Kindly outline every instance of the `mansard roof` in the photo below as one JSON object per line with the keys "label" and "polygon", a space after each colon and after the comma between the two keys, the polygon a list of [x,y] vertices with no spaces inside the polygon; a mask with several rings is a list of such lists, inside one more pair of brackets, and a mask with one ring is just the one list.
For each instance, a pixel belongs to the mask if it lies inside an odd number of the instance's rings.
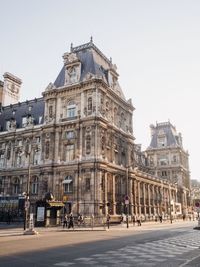
{"label": "mansard roof", "polygon": [[161,123],[157,123],[156,126],[152,125],[150,126],[152,135],[151,140],[150,147],[149,145],[148,149],[152,149],[161,148],[158,144],[158,138],[161,137],[165,137],[166,139],[166,146],[169,147],[182,147],[182,138],[180,133],[177,134],[176,129],[170,122],[163,122]]}
{"label": "mansard roof", "polygon": [[36,99],[23,102],[19,102],[19,103],[7,106],[1,107],[0,116],[0,132],[8,130],[6,128],[7,121],[9,121],[13,119],[16,120],[16,126],[17,128],[21,128],[23,127],[22,122],[22,118],[24,117],[31,116],[34,120],[34,125],[42,124],[44,120],[44,99],[42,98],[34,98]]}
{"label": "mansard roof", "polygon": [[[75,53],[77,57],[81,63],[81,73],[80,82],[84,81],[88,77],[86,76],[91,75],[96,78],[102,78],[109,86],[108,73],[109,69],[115,69],[117,65],[113,65],[111,58],[110,60],[94,45],[93,41],[89,41],[91,42],[75,47],[71,47],[71,53]],[[61,87],[65,85],[65,67],[64,65],[54,83],[54,86],[57,88]],[[117,81],[117,90],[119,95],[124,99],[125,99],[124,95]],[[117,76],[116,70],[114,70]]]}

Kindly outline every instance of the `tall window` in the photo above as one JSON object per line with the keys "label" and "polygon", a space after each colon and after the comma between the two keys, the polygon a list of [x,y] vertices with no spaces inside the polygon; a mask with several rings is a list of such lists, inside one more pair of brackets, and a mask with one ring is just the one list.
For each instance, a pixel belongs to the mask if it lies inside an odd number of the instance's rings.
{"label": "tall window", "polygon": [[77,77],[78,79],[77,74],[76,67],[72,67],[68,69],[69,81],[70,83],[74,83],[77,82]]}
{"label": "tall window", "polygon": [[53,116],[53,106],[49,106],[49,118],[52,118]]}
{"label": "tall window", "polygon": [[3,167],[4,163],[4,153],[2,152],[0,152],[0,167]]}
{"label": "tall window", "polygon": [[68,106],[67,107],[67,118],[72,118],[76,116],[76,106],[74,102],[69,102]]}
{"label": "tall window", "polygon": [[20,182],[19,178],[15,178],[13,182],[13,193],[15,194],[19,194],[20,188]]}
{"label": "tall window", "polygon": [[40,160],[40,151],[36,150],[33,156],[33,159],[34,165],[38,165]]}
{"label": "tall window", "polygon": [[90,191],[90,178],[86,178],[85,181],[85,187],[86,191]]}
{"label": "tall window", "polygon": [[74,160],[74,144],[69,144],[71,145],[66,145],[65,148],[66,161],[70,161]]}
{"label": "tall window", "polygon": [[87,135],[86,138],[86,154],[90,154],[91,150],[91,139],[90,135]]}
{"label": "tall window", "polygon": [[72,193],[73,191],[73,180],[72,176],[66,176],[63,182],[63,187],[64,193]]}
{"label": "tall window", "polygon": [[45,145],[45,158],[48,159],[49,157],[49,149],[50,143],[48,140]]}
{"label": "tall window", "polygon": [[22,154],[20,151],[16,153],[16,167],[20,167],[22,163]]}
{"label": "tall window", "polygon": [[91,111],[92,109],[92,97],[89,97],[88,100],[88,110]]}
{"label": "tall window", "polygon": [[38,192],[38,177],[35,176],[35,178],[34,176],[31,184],[31,193],[33,194],[37,194]]}

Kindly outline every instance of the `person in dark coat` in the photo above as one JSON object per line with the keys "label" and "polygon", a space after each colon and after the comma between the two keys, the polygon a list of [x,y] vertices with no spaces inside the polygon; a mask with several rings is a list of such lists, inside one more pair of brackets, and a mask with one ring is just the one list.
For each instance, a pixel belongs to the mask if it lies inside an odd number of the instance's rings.
{"label": "person in dark coat", "polygon": [[71,214],[70,212],[69,219],[68,229],[73,228],[74,230],[74,220],[72,212]]}
{"label": "person in dark coat", "polygon": [[67,220],[68,222],[67,214],[65,214],[63,224],[63,228],[67,227]]}

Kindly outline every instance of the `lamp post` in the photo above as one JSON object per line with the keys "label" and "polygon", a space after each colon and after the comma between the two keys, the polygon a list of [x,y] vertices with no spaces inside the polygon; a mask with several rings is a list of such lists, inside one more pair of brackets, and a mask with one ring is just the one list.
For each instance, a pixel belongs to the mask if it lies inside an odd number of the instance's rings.
{"label": "lamp post", "polygon": [[171,188],[169,183],[169,205],[170,217],[170,221],[172,225],[172,215],[171,202]]}
{"label": "lamp post", "polygon": [[28,158],[28,173],[27,184],[26,191],[25,206],[25,214],[24,225],[24,229],[26,232],[28,222],[29,222],[30,205],[30,198],[29,200],[30,194],[30,153],[28,150],[27,154]]}
{"label": "lamp post", "polygon": [[[27,235],[32,235],[39,234],[34,230],[33,223],[33,217],[32,220],[32,224],[30,221],[31,217],[30,219],[30,183],[31,165],[31,157],[32,151],[33,149],[32,144],[28,144],[28,151],[27,149],[26,154],[28,157],[28,172],[26,193],[25,204],[25,211],[24,228],[24,234]],[[39,151],[37,147],[34,151],[36,152]],[[28,228],[27,226],[28,224]]]}

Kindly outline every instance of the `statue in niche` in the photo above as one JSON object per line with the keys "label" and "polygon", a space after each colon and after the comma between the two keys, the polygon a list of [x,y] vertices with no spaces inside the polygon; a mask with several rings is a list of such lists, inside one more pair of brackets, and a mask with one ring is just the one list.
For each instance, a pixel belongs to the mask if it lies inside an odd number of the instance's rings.
{"label": "statue in niche", "polygon": [[15,119],[11,119],[10,121],[9,130],[13,130],[16,129],[16,120]]}

